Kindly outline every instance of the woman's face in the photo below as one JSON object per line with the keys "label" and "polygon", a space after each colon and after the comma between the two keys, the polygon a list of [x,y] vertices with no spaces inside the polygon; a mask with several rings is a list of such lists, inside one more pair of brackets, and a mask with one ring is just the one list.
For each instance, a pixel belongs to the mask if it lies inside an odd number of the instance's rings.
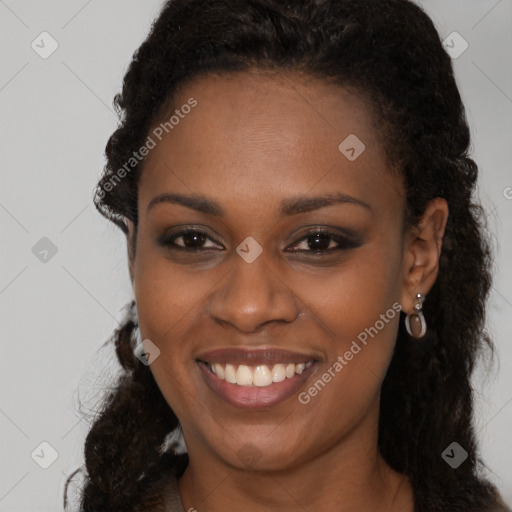
{"label": "woman's face", "polygon": [[[377,432],[379,391],[392,355],[398,327],[400,304],[412,305],[411,293],[404,281],[402,214],[405,205],[402,184],[389,170],[378,131],[363,100],[346,89],[293,74],[279,76],[242,74],[202,77],[187,85],[175,98],[174,108],[179,110],[179,121],[149,134],[157,144],[148,154],[139,189],[139,217],[132,271],[142,338],[155,344],[161,352],[150,367],[165,398],[181,422],[191,460],[267,470],[295,467],[300,463],[330,453],[350,436],[352,450],[365,451]],[[171,200],[170,193],[183,198],[179,201]]]}

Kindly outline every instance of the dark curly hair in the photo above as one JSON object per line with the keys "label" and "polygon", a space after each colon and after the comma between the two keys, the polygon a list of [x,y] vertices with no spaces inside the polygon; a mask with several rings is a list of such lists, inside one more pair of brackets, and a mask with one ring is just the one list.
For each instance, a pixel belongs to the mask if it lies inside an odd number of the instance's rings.
{"label": "dark curly hair", "polygon": [[[490,287],[492,258],[482,209],[473,195],[479,169],[469,155],[470,133],[451,63],[433,23],[420,7],[408,0],[173,0],[166,2],[144,43],[135,53],[125,77],[122,92],[113,100],[121,121],[106,145],[107,163],[93,199],[99,211],[127,234],[124,216],[137,224],[137,193],[144,160],[120,175],[119,171],[144,143],[152,126],[170,111],[176,88],[201,75],[264,69],[280,72],[296,71],[356,90],[368,103],[383,135],[390,169],[401,175],[407,196],[406,227],[416,224],[431,198],[445,197],[449,208],[438,277],[423,307],[429,330],[421,343],[411,341],[401,321],[394,354],[382,386],[378,446],[388,465],[410,478],[419,512],[507,510],[494,486],[483,476],[485,467],[478,454],[473,424],[473,393],[470,378],[480,352],[493,354],[493,345],[485,328],[485,306]],[[160,504],[164,487],[173,472],[180,477],[188,462],[187,455],[174,453],[173,445],[165,444],[168,434],[180,428],[179,421],[163,397],[149,369],[134,356],[138,320],[134,314],[111,337],[123,371],[88,433],[85,445],[84,483],[81,493],[82,511],[143,511]],[[454,440],[469,453],[469,458],[455,471],[440,456]]]}

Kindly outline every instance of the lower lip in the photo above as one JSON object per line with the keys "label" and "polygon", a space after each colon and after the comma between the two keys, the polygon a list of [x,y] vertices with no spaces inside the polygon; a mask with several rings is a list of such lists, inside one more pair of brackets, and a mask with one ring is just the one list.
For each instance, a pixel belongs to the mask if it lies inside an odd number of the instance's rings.
{"label": "lower lip", "polygon": [[198,362],[198,364],[206,383],[209,388],[225,401],[236,407],[254,409],[274,406],[282,402],[299,391],[316,367],[316,361],[299,375],[297,374],[293,377],[264,387],[252,386],[242,386],[219,379],[204,362]]}

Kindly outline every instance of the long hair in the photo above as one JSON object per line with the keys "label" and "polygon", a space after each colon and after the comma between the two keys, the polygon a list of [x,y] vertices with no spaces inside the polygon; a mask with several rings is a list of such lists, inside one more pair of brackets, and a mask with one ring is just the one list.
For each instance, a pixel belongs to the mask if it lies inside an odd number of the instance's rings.
{"label": "long hair", "polygon": [[[367,100],[384,139],[389,168],[401,175],[406,194],[406,226],[416,225],[431,198],[446,198],[449,212],[437,279],[423,306],[429,332],[420,342],[410,339],[401,321],[393,357],[382,387],[378,440],[380,452],[391,467],[409,477],[417,499],[430,511],[438,510],[437,503],[453,503],[453,510],[505,510],[493,485],[485,479],[472,424],[473,410],[472,371],[483,349],[492,353],[493,345],[485,329],[485,306],[491,282],[491,253],[482,210],[474,196],[478,169],[469,155],[470,133],[449,57],[430,18],[415,4],[407,0],[173,0],[166,2],[144,43],[137,49],[124,79],[122,91],[113,101],[121,121],[106,145],[107,162],[93,199],[98,210],[127,234],[123,216],[137,224],[137,188],[144,161],[125,169],[134,152],[144,145],[150,128],[170,110],[175,90],[187,81],[212,72],[227,73],[259,68],[279,71],[298,70],[326,81],[353,88]],[[107,394],[103,407],[91,427],[85,443],[85,476],[81,505],[83,511],[141,511],[158,503],[170,473],[182,474],[188,458],[163,447],[167,435],[179,427],[179,421],[166,402],[149,369],[134,356],[136,319],[129,319],[111,337],[123,372],[114,390]],[[466,450],[469,458],[455,471],[440,455],[454,441]]]}

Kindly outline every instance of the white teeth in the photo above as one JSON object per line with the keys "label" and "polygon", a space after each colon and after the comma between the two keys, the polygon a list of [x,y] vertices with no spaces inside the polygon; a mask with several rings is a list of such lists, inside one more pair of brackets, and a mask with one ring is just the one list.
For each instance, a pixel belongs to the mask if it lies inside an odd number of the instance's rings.
{"label": "white teeth", "polygon": [[275,364],[272,370],[272,378],[273,382],[280,382],[285,380],[286,376],[285,368],[283,364]]}
{"label": "white teeth", "polygon": [[303,363],[299,363],[301,364],[297,364],[296,367],[295,372],[300,375],[304,370],[305,368],[305,364]]}
{"label": "white teeth", "polygon": [[242,386],[252,386],[265,387],[275,383],[281,382],[288,378],[292,378],[296,375],[300,375],[308,368],[312,365],[312,361],[305,363],[300,363],[276,364],[270,369],[268,365],[261,365],[254,367],[243,365],[238,365],[238,369],[234,364],[227,364],[215,363],[210,365],[210,369],[219,379]]}
{"label": "white teeth", "polygon": [[224,369],[221,364],[217,363],[215,363],[212,367],[212,369],[217,376],[221,379],[224,379],[225,377],[225,373]]}
{"label": "white teeth", "polygon": [[252,385],[253,381],[253,373],[251,369],[247,366],[243,365],[239,365],[238,369],[236,373],[236,380],[237,384],[244,386],[248,386]]}
{"label": "white teeth", "polygon": [[230,383],[234,383],[233,384],[237,383],[236,374],[234,367],[230,364],[226,364],[225,371],[225,380]]}
{"label": "white teeth", "polygon": [[271,384],[273,380],[272,375],[269,369],[266,365],[261,366],[257,366],[254,371],[253,377],[253,381],[254,385],[262,387],[267,386]]}
{"label": "white teeth", "polygon": [[291,363],[286,366],[285,374],[287,378],[292,378],[295,374],[296,365],[292,363]]}

